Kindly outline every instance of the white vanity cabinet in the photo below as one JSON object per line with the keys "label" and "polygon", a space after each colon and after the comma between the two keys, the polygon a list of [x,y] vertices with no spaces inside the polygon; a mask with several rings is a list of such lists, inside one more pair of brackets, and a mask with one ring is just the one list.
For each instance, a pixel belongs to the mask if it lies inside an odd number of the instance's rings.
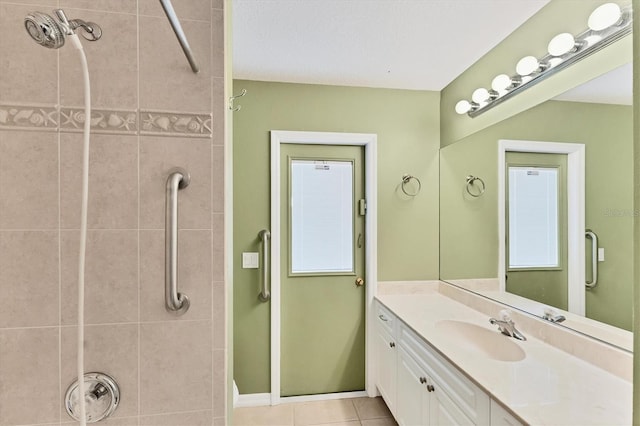
{"label": "white vanity cabinet", "polygon": [[[490,398],[479,388],[428,345],[400,320],[378,303],[376,335],[377,386],[400,426],[433,425],[490,425]],[[396,345],[388,345],[391,341]]]}
{"label": "white vanity cabinet", "polygon": [[378,304],[376,312],[375,350],[376,354],[376,367],[377,387],[387,404],[392,413],[395,415],[396,411],[395,403],[397,398],[396,394],[397,372],[396,368],[397,358],[397,347],[395,337],[396,333],[395,329],[396,325],[396,321],[395,316]]}

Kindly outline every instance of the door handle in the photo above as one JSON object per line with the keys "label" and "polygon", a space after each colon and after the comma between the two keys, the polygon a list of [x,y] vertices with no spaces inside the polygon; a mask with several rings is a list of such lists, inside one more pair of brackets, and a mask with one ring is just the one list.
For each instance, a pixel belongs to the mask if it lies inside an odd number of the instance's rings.
{"label": "door handle", "polygon": [[364,279],[361,277],[357,277],[355,281],[355,285],[359,287],[364,285]]}

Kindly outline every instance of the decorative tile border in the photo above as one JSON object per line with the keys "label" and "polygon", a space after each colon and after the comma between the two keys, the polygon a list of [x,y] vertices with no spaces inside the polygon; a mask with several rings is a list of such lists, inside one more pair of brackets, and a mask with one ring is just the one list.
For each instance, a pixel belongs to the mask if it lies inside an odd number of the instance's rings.
{"label": "decorative tile border", "polygon": [[[138,130],[138,116],[136,111],[98,110],[92,110],[91,117],[91,128],[93,132],[102,133],[137,134]],[[85,120],[84,108],[68,108],[64,107],[60,109],[60,131],[83,131]]]}
{"label": "decorative tile border", "polygon": [[46,131],[56,131],[58,128],[58,111],[56,107],[36,106],[28,106],[0,105],[0,129],[6,128],[9,129],[28,129]]}
{"label": "decorative tile border", "polygon": [[[132,110],[127,111],[99,109],[91,112],[91,128],[94,133],[141,135],[173,136],[207,138],[213,138],[212,114],[167,112],[145,110],[140,112]],[[44,131],[82,132],[85,120],[84,109],[80,107],[70,107],[15,105],[0,105],[0,130],[13,129]]]}
{"label": "decorative tile border", "polygon": [[212,137],[212,114],[195,114],[145,111],[141,111],[140,115],[141,127],[140,134],[151,135],[175,135],[197,137],[204,137],[208,138]]}

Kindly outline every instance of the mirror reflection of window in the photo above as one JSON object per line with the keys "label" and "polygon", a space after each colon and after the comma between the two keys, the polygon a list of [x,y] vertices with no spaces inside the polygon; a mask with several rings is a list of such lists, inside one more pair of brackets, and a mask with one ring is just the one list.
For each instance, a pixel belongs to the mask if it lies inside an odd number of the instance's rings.
{"label": "mirror reflection of window", "polygon": [[509,269],[527,269],[556,268],[560,266],[559,247],[559,212],[558,189],[558,168],[532,167],[521,167],[509,166],[508,172],[508,249]]}

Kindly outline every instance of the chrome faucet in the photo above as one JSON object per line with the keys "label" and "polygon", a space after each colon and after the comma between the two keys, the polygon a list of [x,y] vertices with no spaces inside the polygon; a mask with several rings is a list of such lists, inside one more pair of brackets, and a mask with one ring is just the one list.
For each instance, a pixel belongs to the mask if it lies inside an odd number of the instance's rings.
{"label": "chrome faucet", "polygon": [[515,338],[519,340],[526,341],[526,337],[520,332],[516,329],[515,324],[506,310],[502,310],[500,313],[501,320],[490,318],[489,322],[494,325],[497,325],[500,332],[505,335],[511,337]]}

